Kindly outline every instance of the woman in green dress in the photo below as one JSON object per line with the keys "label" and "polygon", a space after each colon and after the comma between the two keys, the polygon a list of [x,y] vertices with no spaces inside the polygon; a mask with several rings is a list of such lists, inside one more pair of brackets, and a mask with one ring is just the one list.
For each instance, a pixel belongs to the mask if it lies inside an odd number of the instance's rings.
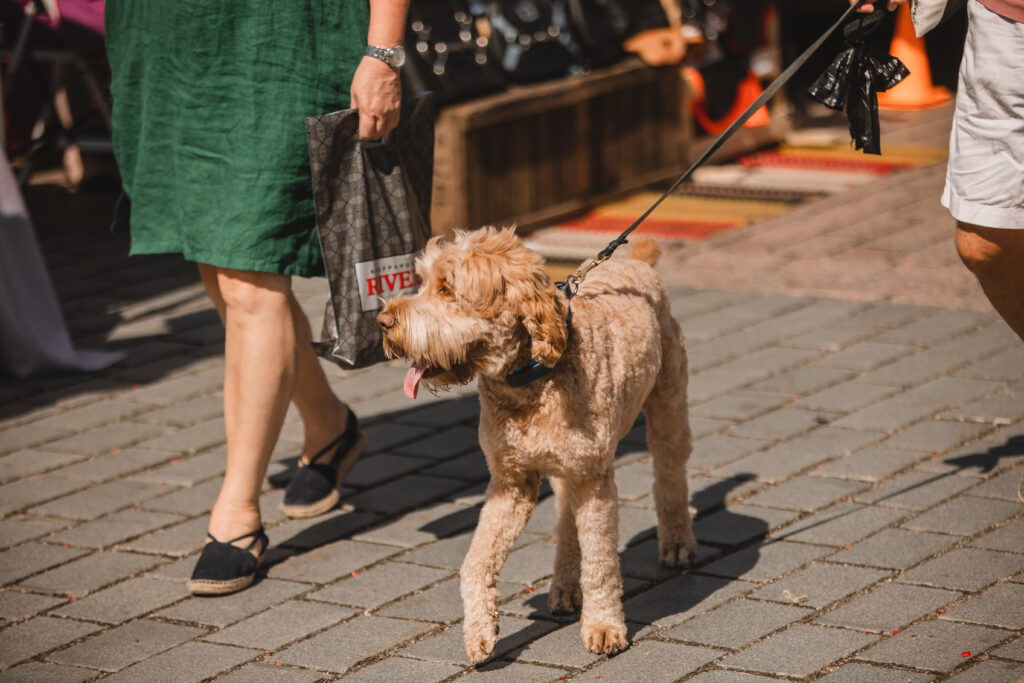
{"label": "woman in green dress", "polygon": [[360,109],[360,137],[379,139],[398,123],[401,92],[398,72],[408,0],[290,0],[282,4],[260,0],[106,0],[107,48],[111,66],[115,149],[124,188],[114,225],[131,230],[131,254],[178,253],[197,263],[203,283],[225,326],[224,412],[227,443],[227,464],[222,486],[211,513],[208,538],[189,585],[193,593],[214,594],[234,592],[250,584],[269,543],[260,523],[259,492],[290,401],[295,403],[304,425],[304,453],[286,493],[285,512],[299,518],[325,512],[336,504],[341,481],[366,444],[353,414],[334,394],[312,349],[310,327],[291,291],[291,276],[323,275],[323,264],[316,232],[304,118],[351,106]]}

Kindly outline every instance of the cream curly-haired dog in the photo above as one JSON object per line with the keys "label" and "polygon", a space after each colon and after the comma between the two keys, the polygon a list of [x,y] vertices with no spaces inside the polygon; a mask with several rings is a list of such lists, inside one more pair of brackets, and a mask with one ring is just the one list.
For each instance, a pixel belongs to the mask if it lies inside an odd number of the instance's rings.
{"label": "cream curly-haired dog", "polygon": [[[387,300],[378,317],[387,353],[414,361],[405,382],[406,393],[414,399],[420,383],[434,390],[478,378],[481,407],[479,435],[491,477],[473,541],[461,569],[465,644],[469,659],[476,664],[491,658],[498,636],[497,578],[512,545],[525,526],[536,501],[541,476],[549,476],[556,496],[558,515],[558,546],[548,602],[552,612],[570,612],[581,607],[582,638],[588,650],[613,654],[627,647],[617,546],[617,499],[613,463],[617,443],[631,428],[641,408],[647,415],[647,441],[653,454],[660,561],[667,566],[686,566],[695,556],[696,541],[691,529],[685,466],[692,447],[686,398],[687,366],[681,331],[671,315],[667,296],[651,265],[658,259],[658,248],[651,240],[635,243],[629,258],[614,257],[592,271],[570,303],[571,317],[567,324],[567,300],[552,283],[539,256],[525,247],[511,229],[487,228],[457,235],[448,243],[432,238],[416,264],[422,284],[417,295]],[[513,386],[521,373],[538,373],[531,360],[552,370],[524,386]]]}

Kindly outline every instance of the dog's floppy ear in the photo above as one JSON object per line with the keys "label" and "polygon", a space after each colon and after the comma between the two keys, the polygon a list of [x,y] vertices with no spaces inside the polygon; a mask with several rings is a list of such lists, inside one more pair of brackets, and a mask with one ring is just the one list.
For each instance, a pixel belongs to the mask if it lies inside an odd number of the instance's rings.
{"label": "dog's floppy ear", "polygon": [[544,277],[545,283],[537,282],[530,293],[519,301],[518,312],[531,339],[531,357],[544,366],[553,367],[565,352],[568,341],[568,333],[566,321],[566,303],[548,279]]}
{"label": "dog's floppy ear", "polygon": [[[496,282],[489,290],[503,294],[490,303],[521,320],[531,339],[531,358],[548,367],[553,367],[564,353],[568,342],[568,332],[565,319],[566,302],[553,285],[540,257],[525,247],[512,228],[497,229],[486,228],[470,235],[467,241],[473,242],[479,251],[493,257],[485,261],[484,272]],[[499,314],[496,309],[491,315]]]}

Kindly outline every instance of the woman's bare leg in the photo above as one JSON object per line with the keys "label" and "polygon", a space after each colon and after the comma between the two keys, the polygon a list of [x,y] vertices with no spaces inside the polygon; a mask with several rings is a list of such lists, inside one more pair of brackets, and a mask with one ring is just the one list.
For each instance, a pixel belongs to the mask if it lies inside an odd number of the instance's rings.
{"label": "woman's bare leg", "polygon": [[215,281],[223,306],[225,329],[224,413],[227,439],[227,466],[221,489],[211,514],[209,532],[223,542],[252,531],[260,526],[259,496],[271,454],[280,432],[289,400],[294,392],[298,370],[295,326],[290,301],[290,278],[282,275],[222,269],[217,268]]}
{"label": "woman's bare leg", "polygon": [[[288,296],[295,333],[298,367],[294,390],[291,398],[298,410],[304,426],[304,443],[303,454],[307,460],[338,436],[345,428],[347,417],[347,407],[335,395],[331,389],[318,359],[312,349],[312,333],[306,316],[289,287]],[[225,305],[217,277],[217,268],[204,264],[198,264],[203,283],[223,322],[225,318]],[[327,452],[321,460],[328,460],[332,454]]]}
{"label": "woman's bare leg", "polygon": [[197,264],[201,279],[208,295],[214,305],[223,325],[225,319],[225,304],[217,279],[218,268],[207,264]]}
{"label": "woman's bare leg", "polygon": [[[289,294],[297,346],[298,370],[297,379],[292,399],[298,410],[304,426],[304,456],[307,460],[335,439],[344,431],[348,417],[348,407],[338,399],[329,385],[319,359],[313,350],[311,329],[307,318],[294,296]],[[321,462],[329,461],[334,453],[329,452],[320,457]]]}

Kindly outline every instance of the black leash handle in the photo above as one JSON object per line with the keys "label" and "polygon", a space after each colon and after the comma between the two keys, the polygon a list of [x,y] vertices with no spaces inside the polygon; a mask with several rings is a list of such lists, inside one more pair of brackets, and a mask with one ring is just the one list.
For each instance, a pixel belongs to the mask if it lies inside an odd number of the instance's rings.
{"label": "black leash handle", "polygon": [[[667,198],[704,163],[762,106],[777,93],[823,44],[847,19],[855,11],[868,0],[859,0],[848,8],[834,24],[811,45],[765,89],[759,97],[723,131],[696,161],[638,218],[632,224],[601,251],[596,258],[556,285],[570,297],[574,295],[589,271],[609,258],[618,247],[627,242],[627,237],[660,206],[663,201]],[[876,11],[863,21],[877,23],[884,15],[884,11]],[[875,0],[883,7],[885,0]]]}

